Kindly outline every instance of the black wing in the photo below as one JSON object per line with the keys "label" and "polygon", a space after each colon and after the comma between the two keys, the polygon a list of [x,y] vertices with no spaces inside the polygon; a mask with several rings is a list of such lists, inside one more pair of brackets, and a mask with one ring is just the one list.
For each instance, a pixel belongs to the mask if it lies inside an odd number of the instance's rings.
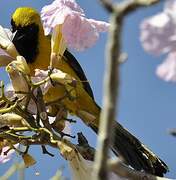
{"label": "black wing", "polygon": [[80,80],[84,82],[82,82],[84,88],[87,92],[92,98],[93,100],[94,98],[93,92],[89,83],[87,80],[86,76],[82,68],[75,57],[67,50],[64,52],[64,56],[66,57],[65,59],[70,66],[72,68],[73,68],[76,74],[80,79]]}

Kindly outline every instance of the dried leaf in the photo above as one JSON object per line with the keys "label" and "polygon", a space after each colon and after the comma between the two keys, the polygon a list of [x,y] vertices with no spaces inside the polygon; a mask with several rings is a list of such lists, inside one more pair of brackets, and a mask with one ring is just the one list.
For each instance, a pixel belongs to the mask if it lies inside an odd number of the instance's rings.
{"label": "dried leaf", "polygon": [[7,113],[0,115],[0,127],[7,126],[18,127],[22,127],[27,126],[27,124],[24,119],[20,116],[16,114],[12,113]]}
{"label": "dried leaf", "polygon": [[58,143],[58,147],[59,145],[60,152],[65,159],[71,161],[75,156],[76,150],[75,146],[72,146],[74,145],[68,142],[70,141],[64,140],[59,142]]}
{"label": "dried leaf", "polygon": [[25,153],[27,154],[22,155],[22,157],[24,161],[25,167],[27,168],[34,165],[36,162],[34,158],[29,154]]}

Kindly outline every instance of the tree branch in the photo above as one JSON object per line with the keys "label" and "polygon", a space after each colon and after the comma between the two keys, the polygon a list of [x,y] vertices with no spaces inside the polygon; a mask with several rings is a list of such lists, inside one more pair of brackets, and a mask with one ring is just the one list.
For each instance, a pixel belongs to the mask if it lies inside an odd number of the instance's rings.
{"label": "tree branch", "polygon": [[108,161],[108,166],[109,170],[113,172],[119,176],[125,178],[127,178],[131,180],[143,180],[141,179],[146,180],[172,180],[167,178],[162,177],[158,177],[153,175],[147,174],[147,173],[134,170],[127,166],[119,160],[117,158],[116,160],[112,160]]}
{"label": "tree branch", "polygon": [[95,180],[108,180],[108,170],[107,166],[108,154],[109,148],[112,140],[112,136],[113,122],[115,118],[116,110],[116,104],[119,92],[119,68],[121,56],[121,32],[123,24],[124,17],[135,10],[140,7],[146,6],[154,4],[160,0],[134,0],[124,1],[120,3],[116,3],[114,4],[106,0],[100,0],[104,6],[111,14],[110,19],[110,23],[109,36],[107,44],[106,63],[106,69],[104,77],[104,86],[103,105],[101,114],[100,119],[99,129],[98,142],[96,154],[95,158],[94,175]]}

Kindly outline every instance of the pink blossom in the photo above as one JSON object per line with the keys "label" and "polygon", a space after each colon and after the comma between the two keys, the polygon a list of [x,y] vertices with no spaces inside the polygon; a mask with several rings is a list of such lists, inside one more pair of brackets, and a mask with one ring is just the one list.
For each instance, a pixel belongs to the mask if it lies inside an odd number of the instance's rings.
{"label": "pink blossom", "polygon": [[160,78],[166,80],[164,81],[169,81],[176,82],[176,52],[172,52],[171,54],[170,52],[166,60],[161,64],[157,67],[156,73]]}
{"label": "pink blossom", "polygon": [[159,77],[167,81],[176,81],[176,59],[175,61],[176,55],[176,4],[176,0],[170,0],[166,1],[165,6],[163,12],[159,13],[156,15],[146,19],[142,22],[141,27],[141,34],[140,39],[142,43],[144,50],[150,53],[155,55],[159,55],[168,53],[167,59],[157,68],[156,73]]}
{"label": "pink blossom", "polygon": [[[43,80],[47,77],[48,77],[48,73],[50,72],[44,70],[36,69],[35,70],[35,75],[36,76],[32,77],[32,81],[35,83],[39,82]],[[47,92],[52,86],[50,81],[47,82],[40,86],[43,94],[46,94]]]}
{"label": "pink blossom", "polygon": [[4,50],[0,48],[0,58],[2,56],[6,56],[10,57],[10,55]]}
{"label": "pink blossom", "polygon": [[[4,148],[3,146],[2,151],[0,155],[0,164],[5,163],[11,159],[12,155],[15,151],[14,149],[10,150],[7,154],[8,155],[3,154],[10,148],[7,146],[5,147]],[[15,147],[16,148],[20,145],[18,144],[14,145]]]}
{"label": "pink blossom", "polygon": [[65,41],[70,48],[73,48],[80,51],[90,47],[95,44],[99,36],[99,32],[104,32],[108,30],[109,24],[105,22],[86,18],[84,12],[80,7],[75,1],[76,0],[56,0],[51,4],[43,7],[41,13],[41,20],[42,18],[45,34],[46,35],[47,35],[53,32],[54,28],[58,25],[62,25],[62,33]]}
{"label": "pink blossom", "polygon": [[6,50],[12,45],[12,40],[13,36],[12,32],[8,29],[4,28],[1,26],[0,27],[0,67],[5,66],[13,60],[13,57],[12,57],[8,54]]}
{"label": "pink blossom", "polygon": [[2,153],[0,155],[0,163],[5,163],[11,159],[11,156],[14,152],[14,150],[10,150],[7,154],[8,155],[4,155],[4,152],[8,150],[8,147],[4,147],[2,150]]}

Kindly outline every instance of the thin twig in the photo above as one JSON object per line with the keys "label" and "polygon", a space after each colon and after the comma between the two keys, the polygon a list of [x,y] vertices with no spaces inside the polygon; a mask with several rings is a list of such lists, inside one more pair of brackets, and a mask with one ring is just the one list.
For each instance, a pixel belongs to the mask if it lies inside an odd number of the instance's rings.
{"label": "thin twig", "polygon": [[106,69],[104,79],[104,85],[103,106],[100,118],[99,132],[97,150],[95,158],[94,175],[95,180],[108,180],[108,171],[107,167],[108,153],[109,149],[112,139],[112,130],[113,122],[115,118],[116,110],[116,102],[118,97],[119,91],[119,67],[121,56],[120,57],[121,49],[121,31],[124,17],[138,8],[143,6],[147,6],[160,1],[158,0],[134,0],[124,1],[120,3],[116,3],[114,4],[109,1],[105,0],[100,0],[104,6],[111,14],[110,21],[109,36],[107,46]]}
{"label": "thin twig", "polygon": [[10,178],[18,169],[24,169],[25,167],[24,162],[20,162],[22,163],[16,163],[11,166],[5,173],[4,175],[0,177],[1,180],[6,180]]}
{"label": "thin twig", "polygon": [[110,20],[111,24],[109,32],[109,38],[107,48],[106,68],[107,68],[104,79],[104,95],[102,111],[100,119],[100,128],[99,132],[97,149],[95,161],[95,176],[97,180],[106,180],[108,175],[107,168],[107,166],[108,152],[111,141],[111,132],[113,122],[115,118],[116,110],[116,103],[119,87],[118,89],[119,81],[119,67],[120,45],[120,38],[122,23],[121,19],[118,18],[117,14],[113,13]]}
{"label": "thin twig", "polygon": [[171,134],[171,135],[176,137],[176,128],[172,128],[174,129],[169,129],[169,134]]}

